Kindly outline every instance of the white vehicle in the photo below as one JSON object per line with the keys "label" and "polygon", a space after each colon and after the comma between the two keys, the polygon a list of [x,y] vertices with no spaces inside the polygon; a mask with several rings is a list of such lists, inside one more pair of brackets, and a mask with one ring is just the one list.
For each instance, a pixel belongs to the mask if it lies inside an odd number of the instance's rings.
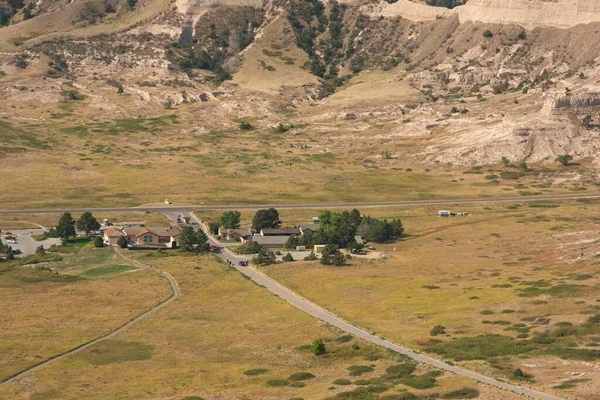
{"label": "white vehicle", "polygon": [[17,241],[13,239],[10,239],[6,240],[6,243],[11,244],[16,244],[17,242]]}

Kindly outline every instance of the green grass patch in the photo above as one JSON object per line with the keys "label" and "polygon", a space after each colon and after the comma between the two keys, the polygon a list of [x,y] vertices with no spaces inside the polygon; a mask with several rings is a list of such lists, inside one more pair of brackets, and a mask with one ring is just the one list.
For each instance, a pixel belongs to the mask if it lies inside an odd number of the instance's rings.
{"label": "green grass patch", "polygon": [[141,361],[151,359],[154,351],[154,347],[150,345],[140,342],[131,342],[116,340],[106,340],[95,345],[83,355],[90,364],[97,365],[105,365],[109,364],[133,361]]}
{"label": "green grass patch", "polygon": [[579,297],[583,289],[588,287],[584,285],[560,284],[559,285],[553,286],[547,289],[542,289],[538,287],[534,286],[530,286],[525,288],[515,290],[518,292],[517,296],[522,297],[534,297],[542,295],[548,295],[556,297]]}
{"label": "green grass patch", "polygon": [[451,341],[434,344],[426,348],[427,351],[453,359],[457,361],[466,360],[478,360],[491,358],[506,355],[516,355],[526,353],[534,350],[535,346],[527,342],[519,341],[507,336],[491,334],[474,337],[461,338]]}
{"label": "green grass patch", "polygon": [[81,276],[90,277],[101,277],[113,274],[115,274],[131,270],[136,269],[135,267],[128,265],[113,265],[110,266],[94,268],[87,270],[80,274]]}

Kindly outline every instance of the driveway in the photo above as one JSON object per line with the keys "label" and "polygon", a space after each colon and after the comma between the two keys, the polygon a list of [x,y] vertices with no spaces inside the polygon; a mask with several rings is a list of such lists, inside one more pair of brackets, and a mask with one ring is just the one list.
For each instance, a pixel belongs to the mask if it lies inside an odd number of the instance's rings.
{"label": "driveway", "polygon": [[37,247],[42,245],[46,248],[54,244],[60,245],[61,241],[59,238],[49,238],[43,241],[38,242],[32,239],[31,236],[33,234],[40,234],[44,233],[45,229],[28,229],[26,230],[10,230],[11,234],[17,236],[17,243],[15,244],[6,243],[4,236],[8,236],[6,232],[2,232],[2,242],[11,246],[13,250],[18,249],[22,251],[22,255],[27,255],[34,254]]}

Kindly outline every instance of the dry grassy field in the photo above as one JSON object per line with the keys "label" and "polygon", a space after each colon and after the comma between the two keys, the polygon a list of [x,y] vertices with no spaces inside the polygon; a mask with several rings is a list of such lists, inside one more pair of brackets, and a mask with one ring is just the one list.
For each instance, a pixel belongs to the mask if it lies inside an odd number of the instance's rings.
{"label": "dry grassy field", "polygon": [[[117,337],[53,364],[0,389],[0,398],[72,399],[89,398],[183,399],[187,396],[199,396],[204,399],[241,398],[283,399],[288,398],[320,399],[351,391],[367,391],[368,399],[381,392],[381,396],[416,394],[442,394],[465,388],[478,389],[484,399],[513,399],[518,397],[446,373],[441,375],[419,365],[409,379],[385,377],[387,367],[406,361],[400,356],[353,339],[299,311],[260,287],[243,278],[238,272],[208,257],[172,256],[164,257],[135,253],[135,257],[167,271],[175,277],[181,289],[181,298]],[[324,338],[327,354],[320,356],[313,355],[307,345],[317,338]],[[131,282],[128,290],[136,293],[145,288],[146,282]],[[293,374],[306,371],[315,377],[305,375],[300,381]],[[121,274],[122,279],[140,274]],[[27,306],[19,312],[27,314]],[[71,336],[79,330],[72,329]]]}
{"label": "dry grassy field", "polygon": [[[345,318],[392,340],[455,362],[460,361],[470,368],[511,380],[514,369],[520,368],[533,376],[528,385],[569,398],[592,398],[598,390],[598,353],[595,349],[600,333],[593,316],[600,310],[598,292],[600,281],[598,262],[600,231],[595,213],[596,201],[580,202],[538,202],[514,204],[494,204],[484,207],[449,207],[455,211],[473,212],[467,217],[439,218],[433,208],[362,210],[364,214],[402,218],[408,236],[394,244],[375,245],[376,249],[391,254],[390,260],[352,260],[348,267],[326,267],[314,262],[285,263],[264,268],[271,276],[310,299]],[[437,325],[445,326],[445,334],[430,336],[430,330]],[[480,342],[459,341],[452,345],[452,341],[462,338],[479,338]],[[504,338],[480,336],[491,334],[503,335],[508,342],[498,343]],[[478,346],[489,347],[489,354]],[[295,219],[308,218],[308,214]]]}
{"label": "dry grassy field", "polygon": [[113,249],[97,249],[86,247],[79,250],[72,248],[73,253],[50,253],[45,257],[30,256],[29,261],[37,263],[17,267],[15,262],[0,262],[0,294],[3,300],[2,312],[0,316],[0,378],[5,378],[25,368],[105,334],[169,296],[169,292],[165,282],[152,273],[130,267],[114,254]]}

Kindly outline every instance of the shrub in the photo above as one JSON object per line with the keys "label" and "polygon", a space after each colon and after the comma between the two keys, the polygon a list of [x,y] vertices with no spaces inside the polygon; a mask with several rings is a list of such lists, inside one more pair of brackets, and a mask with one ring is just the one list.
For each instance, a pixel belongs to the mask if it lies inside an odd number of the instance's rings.
{"label": "shrub", "polygon": [[479,397],[480,393],[479,390],[472,388],[464,388],[456,390],[447,393],[441,398],[448,399],[473,399]]}
{"label": "shrub", "polygon": [[412,363],[402,363],[400,364],[394,365],[387,368],[386,371],[389,374],[396,374],[400,376],[412,374],[415,370],[416,368],[414,364]]}
{"label": "shrub", "polygon": [[326,352],[326,348],[324,343],[323,343],[322,339],[315,339],[311,345],[311,351],[316,355],[321,355],[325,353]]}
{"label": "shrub", "polygon": [[288,379],[290,381],[302,381],[312,379],[316,377],[312,374],[307,372],[298,372],[289,376]]}
{"label": "shrub", "polygon": [[241,122],[239,126],[241,130],[249,130],[253,129],[253,127],[250,123],[246,122]]}
{"label": "shrub", "polygon": [[482,315],[490,315],[494,313],[493,311],[489,310],[483,310],[479,313]]}
{"label": "shrub", "polygon": [[295,388],[301,387],[305,387],[306,385],[306,384],[300,381],[294,381],[289,384],[288,387],[297,387]]}
{"label": "shrub", "polygon": [[405,392],[403,393],[386,395],[379,398],[381,400],[415,400],[419,398],[413,394],[409,392]]}
{"label": "shrub", "polygon": [[353,336],[348,334],[349,335],[343,335],[335,339],[336,342],[341,343],[345,343],[349,342],[353,340]]}
{"label": "shrub", "polygon": [[416,389],[426,389],[431,388],[435,385],[436,381],[434,377],[427,375],[423,375],[419,376],[408,376],[400,379],[400,383],[412,387]]}
{"label": "shrub", "polygon": [[310,251],[309,255],[304,258],[304,261],[312,261],[317,260],[317,258],[314,252],[315,251]]}
{"label": "shrub", "polygon": [[485,359],[502,355],[515,355],[530,352],[535,348],[533,344],[523,341],[517,341],[510,337],[496,334],[489,334],[475,337],[465,338],[461,338],[448,342],[437,343],[427,347],[426,350],[437,354],[440,354],[458,361],[465,360],[470,360]]}
{"label": "shrub", "polygon": [[253,369],[244,371],[243,374],[247,376],[252,376],[261,375],[266,373],[270,370],[263,368],[256,368],[258,369]]}
{"label": "shrub", "polygon": [[123,236],[119,237],[117,244],[120,248],[126,248],[127,246],[127,239]]}
{"label": "shrub", "polygon": [[483,32],[483,36],[487,38],[491,38],[495,35],[488,29]]}
{"label": "shrub", "polygon": [[271,387],[282,387],[290,385],[288,384],[290,383],[286,380],[280,379],[273,379],[266,382],[266,386]]}
{"label": "shrub", "polygon": [[290,254],[292,253],[288,253],[284,256],[283,256],[282,260],[285,262],[290,262],[294,261],[294,259],[292,255]]}
{"label": "shrub", "polygon": [[374,371],[373,367],[367,366],[351,366],[347,368],[350,372],[349,375],[354,376],[359,376],[365,373],[366,373]]}
{"label": "shrub", "polygon": [[104,244],[103,240],[101,236],[96,236],[93,241],[94,247],[98,248],[102,248],[104,245]]}
{"label": "shrub", "polygon": [[443,334],[445,334],[445,327],[441,325],[435,325],[429,332],[431,336],[435,336]]}
{"label": "shrub", "polygon": [[351,385],[352,383],[350,380],[341,378],[339,379],[335,379],[337,380],[333,381],[333,384],[343,386]]}

